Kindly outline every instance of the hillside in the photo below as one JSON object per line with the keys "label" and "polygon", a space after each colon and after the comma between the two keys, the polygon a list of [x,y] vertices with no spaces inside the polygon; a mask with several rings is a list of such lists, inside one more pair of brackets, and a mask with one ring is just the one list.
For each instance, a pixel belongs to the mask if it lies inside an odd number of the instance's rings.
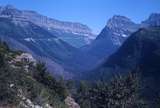
{"label": "hillside", "polygon": [[[138,73],[140,77],[140,79],[142,86],[142,90],[143,94],[142,94],[145,98],[151,101],[155,101],[154,99],[157,98],[160,90],[159,86],[160,76],[159,72],[160,70],[160,56],[159,52],[160,48],[160,28],[158,27],[148,27],[150,28],[140,29],[131,35],[124,43],[117,52],[113,54],[101,65],[95,70],[91,72],[89,72],[87,79],[90,79],[94,81],[97,80],[101,80],[108,81],[114,77],[116,75],[125,75],[131,72],[134,73]],[[152,97],[152,99],[154,100],[150,100]]]}
{"label": "hillside", "polygon": [[136,68],[144,69],[143,70],[144,74],[151,74],[152,76],[158,72],[159,66],[158,67],[159,61],[159,52],[160,46],[159,48],[160,34],[160,28],[158,27],[150,27],[152,28],[142,29],[141,29],[131,35],[120,48],[115,54],[111,55],[108,59],[103,65],[104,68],[110,67],[113,69],[118,70],[118,68],[120,72],[121,68],[123,70],[132,70]]}
{"label": "hillside", "polygon": [[22,51],[14,51],[10,50],[6,43],[2,42],[0,42],[0,96],[1,100],[0,103],[0,107],[5,108],[68,108],[68,106],[66,105],[75,104],[71,106],[76,105],[76,107],[70,107],[69,105],[69,108],[79,108],[76,103],[74,103],[74,100],[69,98],[69,96],[67,99],[68,94],[68,90],[67,90],[63,81],[54,79],[54,77],[49,74],[46,69],[44,64],[36,62],[36,61],[31,55],[27,53],[23,53]]}
{"label": "hillside", "polygon": [[7,42],[9,46],[13,49],[16,49],[24,51],[32,54],[36,59],[41,60],[46,63],[48,68],[54,68],[54,72],[51,72],[58,75],[60,75],[60,73],[63,73],[65,76],[65,71],[61,70],[64,68],[62,66],[58,66],[58,64],[65,64],[67,61],[77,49],[68,44],[50,33],[44,29],[32,23],[27,21],[28,22],[23,21],[19,23],[17,21],[16,25],[11,18],[0,18],[0,37],[3,41]]}

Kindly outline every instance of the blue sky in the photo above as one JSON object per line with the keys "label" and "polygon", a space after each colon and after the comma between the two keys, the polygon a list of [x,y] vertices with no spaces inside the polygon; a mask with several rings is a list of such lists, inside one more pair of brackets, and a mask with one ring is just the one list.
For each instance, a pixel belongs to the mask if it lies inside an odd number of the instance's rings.
{"label": "blue sky", "polygon": [[149,16],[150,13],[156,12],[160,12],[160,0],[0,0],[0,5],[4,5],[9,4],[13,5],[18,8],[21,9],[34,10],[44,15],[57,19],[65,21],[80,22],[89,26],[96,33],[100,32],[102,28],[106,25],[108,19],[114,15],[122,15],[126,16],[130,18],[135,22],[139,22],[145,19]]}

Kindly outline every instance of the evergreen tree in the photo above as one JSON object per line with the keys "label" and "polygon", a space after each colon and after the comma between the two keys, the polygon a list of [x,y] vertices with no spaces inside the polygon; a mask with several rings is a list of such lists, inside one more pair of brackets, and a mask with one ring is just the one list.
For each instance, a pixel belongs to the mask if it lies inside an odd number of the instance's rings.
{"label": "evergreen tree", "polygon": [[[108,82],[103,81],[99,81],[91,86],[84,85],[84,83],[83,82],[80,86],[80,89],[78,89],[78,93],[77,100],[79,104],[80,104],[82,108],[85,108],[89,106],[92,108],[144,108],[148,105],[146,105],[144,100],[140,97],[140,87],[139,78],[137,74],[130,73],[129,75],[125,76],[117,75],[114,79],[107,83]],[[87,102],[87,106],[86,104]]]}

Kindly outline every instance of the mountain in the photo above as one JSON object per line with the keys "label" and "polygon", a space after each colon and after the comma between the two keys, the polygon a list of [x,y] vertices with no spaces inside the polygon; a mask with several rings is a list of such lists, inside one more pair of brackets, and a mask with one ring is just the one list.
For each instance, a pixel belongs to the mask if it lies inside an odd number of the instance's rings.
{"label": "mountain", "polygon": [[111,39],[114,45],[118,45],[118,46],[122,45],[126,38],[130,36],[130,34],[138,30],[139,28],[139,24],[137,24],[132,21],[128,18],[124,16],[116,15],[114,16],[108,20],[106,27],[107,28],[111,31],[112,36],[111,38],[113,39]]}
{"label": "mountain", "polygon": [[108,80],[116,74],[125,74],[129,72],[138,72],[142,78],[141,80],[143,80],[145,84],[144,86],[147,87],[147,92],[148,90],[153,92],[151,93],[149,93],[147,96],[154,96],[153,93],[155,93],[159,92],[160,88],[159,88],[160,74],[159,75],[160,67],[160,27],[148,27],[150,28],[140,29],[131,35],[124,43],[117,52],[112,55],[98,68],[94,71],[95,72],[90,73],[89,78],[102,79]]}
{"label": "mountain", "polygon": [[[112,54],[119,49],[119,48],[131,34],[135,32],[140,28],[147,28],[151,26],[160,26],[159,24],[160,18],[160,14],[154,13],[150,15],[148,19],[139,24],[137,24],[132,21],[128,18],[124,16],[116,15],[109,19],[107,23],[107,24],[102,31],[92,43],[86,47],[83,47],[82,49],[86,54],[90,56],[86,57],[85,56],[85,61],[87,57],[87,61],[91,61],[90,64],[95,65],[95,62],[97,66],[98,65],[103,62]],[[94,61],[90,60],[92,59],[96,60]]]}
{"label": "mountain", "polygon": [[[104,59],[114,52],[117,48],[118,47],[114,45],[110,37],[112,37],[112,35],[109,29],[108,28],[104,28],[100,34],[98,36],[91,44],[84,47],[80,48],[80,51],[77,52],[73,54],[73,55],[70,60],[71,61],[75,64],[73,68],[73,71],[79,71],[78,73],[83,75],[83,72],[91,70],[104,61],[102,60]],[[80,76],[79,74],[78,76]]]}
{"label": "mountain", "polygon": [[155,26],[160,26],[160,13],[152,13],[147,20],[143,21],[141,25],[142,27]]}
{"label": "mountain", "polygon": [[[81,74],[83,77],[83,72],[87,72],[94,69],[102,63],[112,54],[117,51],[119,47],[123,44],[130,35],[141,27],[149,27],[145,25],[149,19],[153,19],[152,21],[158,22],[158,14],[150,16],[154,16],[143,22],[143,24],[137,24],[133,22],[128,18],[123,16],[117,15],[113,16],[112,18],[108,20],[107,24],[102,31],[97,37],[97,38],[88,45],[85,45],[88,43],[83,44],[82,40],[88,38],[93,39],[94,35],[88,27],[82,24],[69,22],[64,22],[49,18],[45,16],[39,14],[33,11],[20,10],[8,5],[4,7],[0,7],[0,37],[5,41],[13,48],[22,50],[31,53],[36,59],[44,61],[47,65],[48,69],[51,71],[67,77],[68,78],[72,77],[76,75],[78,76]],[[83,47],[77,49],[74,46],[78,47],[83,46]],[[69,41],[64,40],[66,39],[69,40]]]}
{"label": "mountain", "polygon": [[[144,25],[145,24],[143,23],[147,21],[143,21],[142,23],[138,24],[135,23],[125,16],[116,15],[114,16],[108,20],[107,24],[101,32],[97,37],[91,44],[81,48],[81,51],[73,55],[72,59],[69,61],[73,61],[76,66],[73,67],[76,68],[76,71],[80,71],[79,73],[83,74],[81,73],[85,72],[85,73],[91,71],[89,70],[93,70],[106,60],[109,56],[118,50],[119,48],[126,40],[131,34],[137,31],[137,30],[142,27],[147,28],[152,24]],[[154,15],[156,17],[151,21],[157,22],[159,21],[158,17],[160,16],[158,15],[151,14],[151,16],[146,20],[151,19],[150,17]],[[75,70],[74,68],[73,71]]]}
{"label": "mountain", "polygon": [[128,18],[123,16],[116,15],[114,16],[108,20],[107,24],[100,34],[97,37],[89,46],[87,49],[87,52],[92,54],[97,57],[102,59],[113,53],[117,48],[122,45],[125,40],[129,37],[131,33],[136,32],[134,31],[138,30],[139,26],[140,25],[136,24],[133,22]]}
{"label": "mountain", "polygon": [[97,53],[101,53],[103,54],[105,52],[107,54],[104,50],[110,49],[111,53],[113,52],[112,49],[114,48],[108,48],[113,46],[119,48],[123,43],[131,34],[135,32],[140,28],[146,28],[152,26],[160,26],[160,14],[156,13],[152,13],[147,20],[143,21],[139,24],[134,23],[133,21],[126,17],[125,16],[115,15],[111,18],[108,20],[107,24],[100,34],[97,37],[92,43],[92,44],[88,46],[91,48],[86,49],[90,52],[94,54],[93,52],[96,52],[93,50],[98,49],[104,49],[100,51],[97,51]]}
{"label": "mountain", "polygon": [[[79,64],[80,68],[80,70],[88,71],[93,69],[100,64],[104,62],[105,59],[116,51],[123,43],[129,36],[129,35],[137,30],[138,30],[139,26],[140,25],[136,24],[129,19],[123,16],[116,15],[114,16],[108,20],[107,24],[101,32],[97,37],[91,44],[81,48],[82,52],[75,55],[74,55],[73,59],[76,60],[76,64]],[[85,63],[82,61],[86,61]],[[80,58],[82,59],[77,59]]]}
{"label": "mountain", "polygon": [[[73,41],[73,42],[78,45],[81,40],[79,36],[81,34],[86,35],[87,33],[89,38],[90,30],[87,26],[78,23],[64,22],[45,17],[35,12],[31,11],[22,11],[15,8],[11,6],[7,6],[3,7],[0,7],[0,37],[2,40],[7,42],[11,48],[20,50],[31,53],[36,59],[45,62],[49,71],[59,76],[65,76],[65,78],[72,78],[74,75],[74,73],[68,72],[74,68],[74,72],[78,70],[75,68],[79,66],[72,57],[73,56],[75,52],[79,54],[79,50],[71,45],[71,43],[68,43],[59,36],[58,34],[67,38],[74,37],[69,40]],[[74,38],[78,39],[78,42],[77,40],[76,42]],[[75,35],[73,37],[73,34],[77,34]]]}
{"label": "mountain", "polygon": [[21,10],[17,9],[14,7],[10,5],[6,5],[8,6],[0,7],[0,17],[8,18],[12,18],[14,22],[27,21],[31,22],[45,29],[54,35],[63,40],[76,47],[80,47],[90,43],[95,37],[91,30],[88,26],[79,23],[67,22],[61,21],[50,18],[49,18],[38,13],[33,11]]}
{"label": "mountain", "polygon": [[[54,68],[52,67],[52,72],[59,74],[62,67],[63,66],[57,65],[60,64],[65,64],[70,57],[77,49],[73,47],[67,43],[63,41],[44,29],[38,26],[31,22],[27,21],[16,21],[11,18],[7,18],[9,17],[5,18],[0,18],[0,37],[2,40],[7,42],[11,48],[20,50],[31,53],[36,59],[41,60],[47,64],[48,66],[54,66]],[[64,73],[63,73],[64,75],[66,74]]]}

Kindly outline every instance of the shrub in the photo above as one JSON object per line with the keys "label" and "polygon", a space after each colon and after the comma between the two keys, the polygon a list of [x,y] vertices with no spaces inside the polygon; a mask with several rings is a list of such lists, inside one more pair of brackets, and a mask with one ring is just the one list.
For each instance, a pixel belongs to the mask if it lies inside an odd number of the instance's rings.
{"label": "shrub", "polygon": [[83,106],[90,106],[90,108],[145,108],[146,106],[145,102],[140,96],[140,86],[139,79],[137,74],[132,74],[132,73],[126,76],[117,75],[114,79],[109,82],[108,83],[104,81],[100,81],[95,84],[92,84],[92,86],[90,86],[88,90],[84,89],[84,85],[83,87],[83,91],[80,86],[80,91],[79,89],[78,94],[79,98],[77,100],[79,104],[80,104],[82,108],[87,108]]}

